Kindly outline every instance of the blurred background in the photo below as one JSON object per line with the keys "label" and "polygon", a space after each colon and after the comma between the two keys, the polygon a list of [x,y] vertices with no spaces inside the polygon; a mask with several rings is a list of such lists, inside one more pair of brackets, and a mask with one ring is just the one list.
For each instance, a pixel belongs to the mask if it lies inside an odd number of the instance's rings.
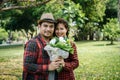
{"label": "blurred background", "polygon": [[75,71],[76,80],[119,80],[120,78],[120,42],[119,44],[120,38],[120,0],[0,0],[0,80],[21,80],[22,70],[23,53],[24,47],[25,42],[37,35],[39,31],[38,32],[37,26],[37,22],[42,14],[42,13],[47,12],[53,13],[55,19],[59,18],[63,18],[69,23],[70,31],[69,38],[75,41],[77,45],[79,58],[80,61],[80,65]]}

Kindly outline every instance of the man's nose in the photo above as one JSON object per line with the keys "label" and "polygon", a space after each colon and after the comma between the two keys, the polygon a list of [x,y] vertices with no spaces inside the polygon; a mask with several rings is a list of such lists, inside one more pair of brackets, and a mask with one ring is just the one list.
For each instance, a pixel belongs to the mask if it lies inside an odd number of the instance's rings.
{"label": "man's nose", "polygon": [[51,29],[48,25],[47,30],[51,30]]}

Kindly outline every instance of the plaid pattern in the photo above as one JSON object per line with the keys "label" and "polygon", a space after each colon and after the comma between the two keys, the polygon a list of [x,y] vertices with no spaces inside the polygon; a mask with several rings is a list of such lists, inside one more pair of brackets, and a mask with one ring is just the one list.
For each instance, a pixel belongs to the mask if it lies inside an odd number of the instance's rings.
{"label": "plaid pattern", "polygon": [[58,79],[56,80],[75,80],[75,79],[74,75],[73,70],[79,66],[79,63],[77,53],[76,47],[75,43],[72,43],[72,47],[74,48],[74,54],[70,54],[69,57],[70,58],[65,59],[65,66],[62,71],[56,74]]}
{"label": "plaid pattern", "polygon": [[48,64],[50,63],[49,58],[49,57],[46,51],[43,50],[45,49],[43,49],[46,44],[46,42],[42,39],[40,35],[37,36],[26,43],[24,52],[24,56],[23,69],[23,80],[48,80]]}

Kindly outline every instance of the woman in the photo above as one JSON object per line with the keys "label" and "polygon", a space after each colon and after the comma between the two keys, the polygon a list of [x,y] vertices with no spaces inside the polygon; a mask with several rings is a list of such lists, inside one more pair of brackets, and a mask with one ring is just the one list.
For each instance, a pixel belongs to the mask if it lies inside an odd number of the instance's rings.
{"label": "woman", "polygon": [[[71,42],[71,44],[74,50],[74,53],[73,54],[69,54],[69,57],[67,59],[61,60],[62,65],[63,67],[60,73],[59,71],[57,74],[57,71],[55,75],[58,76],[55,78],[58,78],[54,80],[75,80],[74,74],[73,70],[79,66],[79,63],[77,53],[76,47],[75,43]],[[56,23],[55,34],[57,37],[68,37],[69,27],[68,28],[68,23],[63,19],[57,19]]]}

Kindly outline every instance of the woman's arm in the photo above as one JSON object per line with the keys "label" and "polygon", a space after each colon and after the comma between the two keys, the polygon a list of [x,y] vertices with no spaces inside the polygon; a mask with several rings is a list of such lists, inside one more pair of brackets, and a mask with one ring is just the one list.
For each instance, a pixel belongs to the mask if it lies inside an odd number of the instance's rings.
{"label": "woman's arm", "polygon": [[69,58],[66,59],[65,62],[64,70],[71,70],[72,69],[73,70],[79,66],[79,62],[77,52],[77,48],[75,44],[76,43],[71,43],[74,50],[74,53],[69,55]]}

